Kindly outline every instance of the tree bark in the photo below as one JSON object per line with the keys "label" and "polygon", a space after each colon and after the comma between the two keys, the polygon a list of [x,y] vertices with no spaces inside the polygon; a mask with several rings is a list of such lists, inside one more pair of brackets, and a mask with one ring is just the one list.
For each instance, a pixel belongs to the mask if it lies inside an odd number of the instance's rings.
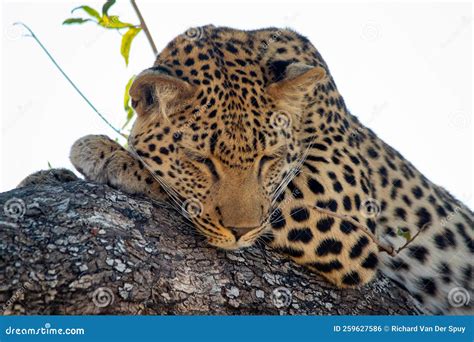
{"label": "tree bark", "polygon": [[257,246],[240,251],[224,251],[208,246],[180,214],[165,203],[152,203],[149,199],[128,195],[104,185],[91,183],[71,177],[67,182],[53,182],[29,185],[0,194],[0,313],[5,314],[212,314],[222,315],[249,314],[309,314],[313,315],[402,314],[421,314],[411,296],[381,275],[370,284],[356,290],[343,290],[334,288],[317,275],[262,246]]}

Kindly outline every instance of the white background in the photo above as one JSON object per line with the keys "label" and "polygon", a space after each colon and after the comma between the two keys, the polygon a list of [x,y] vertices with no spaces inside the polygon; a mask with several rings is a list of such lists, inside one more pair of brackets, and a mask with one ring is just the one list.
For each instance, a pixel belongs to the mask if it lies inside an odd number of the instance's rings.
{"label": "white background", "polygon": [[[431,3],[345,3],[240,1],[236,2],[149,2],[137,0],[160,51],[174,37],[192,26],[211,24],[246,29],[254,29],[272,26],[290,27],[307,36],[323,55],[350,110],[383,139],[397,149],[429,178],[444,187],[473,208],[472,79],[472,5],[468,3],[449,4]],[[100,9],[103,2],[84,1],[20,2],[3,1],[2,6],[2,66],[0,164],[0,191],[9,190],[31,172],[48,167],[48,162],[54,167],[72,167],[68,160],[69,149],[74,140],[86,134],[99,133],[117,137],[90,109],[74,91],[32,39],[21,37],[22,30],[11,26],[13,22],[22,21],[31,27],[64,69],[96,106],[116,126],[123,124],[125,115],[122,106],[124,86],[129,77],[152,65],[154,57],[143,33],[133,42],[128,69],[119,53],[121,37],[118,33],[104,30],[90,23],[79,26],[61,26],[73,7],[86,4]],[[109,14],[118,14],[123,21],[138,22],[129,1],[121,1],[111,9]]]}

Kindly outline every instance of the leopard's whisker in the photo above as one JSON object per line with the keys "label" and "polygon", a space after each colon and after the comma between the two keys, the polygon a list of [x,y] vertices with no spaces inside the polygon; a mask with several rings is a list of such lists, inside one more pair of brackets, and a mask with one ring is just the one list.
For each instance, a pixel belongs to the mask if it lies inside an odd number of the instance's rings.
{"label": "leopard's whisker", "polygon": [[180,198],[175,189],[170,186],[166,181],[157,175],[144,159],[137,152],[131,143],[129,141],[129,149],[132,154],[141,162],[148,171],[153,178],[161,185],[163,189],[167,194],[176,206],[175,209],[179,211],[183,210],[183,202]]}
{"label": "leopard's whisker", "polygon": [[278,188],[280,188],[279,192],[274,194],[272,197],[273,199],[269,210],[264,220],[263,219],[264,225],[270,224],[270,220],[273,213],[276,209],[280,208],[281,205],[274,206],[278,198],[281,194],[286,188],[286,187],[291,181],[295,177],[296,177],[300,170],[301,165],[305,162],[311,146],[315,139],[313,138],[304,152],[302,156],[298,162],[294,170],[299,170],[297,171],[290,172],[288,176],[284,178],[284,179],[280,184]]}
{"label": "leopard's whisker", "polygon": [[311,146],[315,139],[315,137],[313,137],[313,138],[299,160],[296,165],[288,174],[283,180],[277,188],[273,195],[272,196],[273,200],[272,201],[272,205],[276,202],[278,198],[281,194],[286,188],[293,178],[297,176],[301,169],[301,167],[305,161],[308,155],[311,148]]}
{"label": "leopard's whisker", "polygon": [[289,183],[298,173],[300,169],[300,166],[303,164],[307,157],[311,144],[314,140],[314,137],[313,139],[309,145],[309,146],[304,152],[302,156],[294,168],[290,171],[277,188],[277,189],[272,197],[275,201],[281,193],[282,192],[281,188],[285,189],[286,187]]}

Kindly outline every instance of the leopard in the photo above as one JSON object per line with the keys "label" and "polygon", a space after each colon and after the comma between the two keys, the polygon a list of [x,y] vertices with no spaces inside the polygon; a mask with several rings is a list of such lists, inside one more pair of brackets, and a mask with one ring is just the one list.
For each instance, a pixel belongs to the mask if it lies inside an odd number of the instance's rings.
{"label": "leopard", "polygon": [[307,38],[290,29],[270,28],[255,30],[243,30],[207,25],[189,29],[172,40],[157,56],[153,65],[136,76],[129,91],[136,118],[129,134],[126,148],[105,135],[88,135],[77,140],[71,148],[70,161],[87,180],[103,183],[128,193],[146,196],[154,200],[168,201],[180,210],[210,245],[226,250],[245,249],[261,242],[321,276],[337,288],[358,288],[371,282],[379,271],[411,294],[427,314],[473,314],[471,298],[474,245],[473,211],[442,187],[428,180],[417,168],[350,113],[321,54]]}

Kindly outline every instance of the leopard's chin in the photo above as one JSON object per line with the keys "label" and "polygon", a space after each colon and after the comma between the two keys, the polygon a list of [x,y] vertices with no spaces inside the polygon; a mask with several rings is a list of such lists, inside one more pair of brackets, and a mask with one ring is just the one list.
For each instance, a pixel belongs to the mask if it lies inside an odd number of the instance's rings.
{"label": "leopard's chin", "polygon": [[250,240],[237,240],[233,239],[228,241],[217,241],[211,238],[207,238],[207,243],[212,246],[220,249],[232,251],[233,250],[240,250],[248,248],[254,245],[257,239],[257,238]]}
{"label": "leopard's chin", "polygon": [[194,227],[206,240],[208,244],[214,247],[225,250],[238,250],[252,247],[260,238],[266,234],[268,227],[267,225],[263,224],[257,228],[251,230],[240,236],[235,235],[228,229],[218,225],[214,226],[215,229],[211,232],[205,227],[201,226],[194,222]]}

